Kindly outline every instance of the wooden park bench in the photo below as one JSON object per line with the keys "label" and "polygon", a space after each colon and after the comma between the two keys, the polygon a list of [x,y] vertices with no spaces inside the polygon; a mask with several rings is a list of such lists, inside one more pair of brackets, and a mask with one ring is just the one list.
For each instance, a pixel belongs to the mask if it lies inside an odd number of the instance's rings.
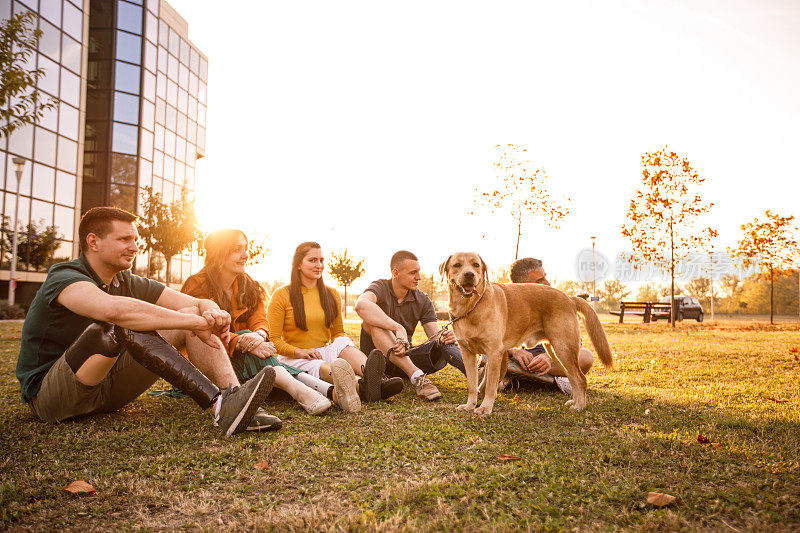
{"label": "wooden park bench", "polygon": [[619,323],[623,323],[625,313],[643,316],[643,323],[649,323],[655,319],[655,314],[660,318],[669,318],[670,310],[670,303],[644,302],[620,302],[620,311],[610,311],[611,314],[619,316]]}

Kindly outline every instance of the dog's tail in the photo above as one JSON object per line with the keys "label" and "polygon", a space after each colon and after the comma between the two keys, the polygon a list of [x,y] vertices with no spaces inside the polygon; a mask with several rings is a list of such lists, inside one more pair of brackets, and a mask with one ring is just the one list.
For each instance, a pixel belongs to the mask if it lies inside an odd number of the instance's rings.
{"label": "dog's tail", "polygon": [[604,330],[593,308],[582,298],[576,297],[572,297],[573,302],[576,304],[578,312],[582,318],[592,344],[604,366],[609,367],[613,367],[613,360],[611,350]]}

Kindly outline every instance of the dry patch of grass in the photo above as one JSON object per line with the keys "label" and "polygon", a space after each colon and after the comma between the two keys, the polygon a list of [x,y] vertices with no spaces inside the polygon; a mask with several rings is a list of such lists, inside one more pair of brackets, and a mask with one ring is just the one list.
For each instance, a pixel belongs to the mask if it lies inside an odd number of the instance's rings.
{"label": "dry patch of grass", "polygon": [[[553,391],[512,391],[501,394],[492,417],[481,419],[454,410],[467,396],[462,376],[450,368],[432,376],[446,397],[438,403],[422,403],[408,389],[385,404],[370,404],[356,417],[335,411],[313,418],[283,397],[270,398],[269,410],[286,421],[281,432],[224,439],[211,427],[209,416],[188,400],[143,396],[120,412],[57,425],[38,423],[19,399],[19,387],[13,375],[21,324],[0,322],[0,452],[0,528],[18,530],[86,529],[131,529],[452,530],[565,529],[598,530],[797,530],[800,526],[800,391],[800,365],[791,349],[800,347],[800,326],[787,325],[764,328],[733,322],[680,325],[674,332],[665,324],[605,324],[616,358],[614,371],[597,366],[590,374],[589,408],[577,416],[564,407],[565,396]],[[74,479],[85,479],[98,490],[89,496],[71,497],[60,490]],[[678,503],[662,509],[644,503],[649,490],[678,496]],[[347,322],[348,333],[357,339],[357,322]],[[699,435],[714,444],[700,444]],[[266,460],[266,470],[254,468]]]}

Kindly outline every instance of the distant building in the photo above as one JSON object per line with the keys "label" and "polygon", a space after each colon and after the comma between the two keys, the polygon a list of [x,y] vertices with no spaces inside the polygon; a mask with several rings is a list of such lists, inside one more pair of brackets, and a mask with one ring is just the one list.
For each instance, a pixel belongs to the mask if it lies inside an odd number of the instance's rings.
{"label": "distant building", "polygon": [[[77,226],[81,214],[93,206],[113,205],[136,212],[143,187],[150,186],[168,202],[178,198],[184,184],[193,196],[196,160],[205,154],[207,59],[188,39],[188,23],[164,0],[0,0],[0,17],[5,18],[24,10],[36,11],[42,35],[36,62],[47,73],[39,82],[39,89],[62,100],[57,110],[47,115],[38,126],[29,126],[0,141],[2,167],[0,205],[9,225],[14,215],[16,179],[11,158],[18,155],[28,159],[20,186],[19,225],[26,232],[29,223],[41,229],[54,225],[61,241],[53,260],[72,258],[78,255]],[[43,264],[31,257],[19,256],[17,301],[30,302],[52,261]],[[9,274],[10,237],[1,239],[0,299],[7,294]],[[172,282],[179,282],[189,275],[190,256],[173,257]],[[137,270],[144,271],[150,258],[143,254],[137,261]],[[163,258],[153,258],[152,265],[163,275]]]}

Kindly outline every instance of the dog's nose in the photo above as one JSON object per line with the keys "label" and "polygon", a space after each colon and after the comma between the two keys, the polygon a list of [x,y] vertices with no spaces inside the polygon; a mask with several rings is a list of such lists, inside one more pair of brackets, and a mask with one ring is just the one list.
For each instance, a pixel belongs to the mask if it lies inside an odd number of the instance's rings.
{"label": "dog's nose", "polygon": [[471,281],[474,280],[475,276],[474,272],[466,272],[464,275],[464,279],[467,281]]}

